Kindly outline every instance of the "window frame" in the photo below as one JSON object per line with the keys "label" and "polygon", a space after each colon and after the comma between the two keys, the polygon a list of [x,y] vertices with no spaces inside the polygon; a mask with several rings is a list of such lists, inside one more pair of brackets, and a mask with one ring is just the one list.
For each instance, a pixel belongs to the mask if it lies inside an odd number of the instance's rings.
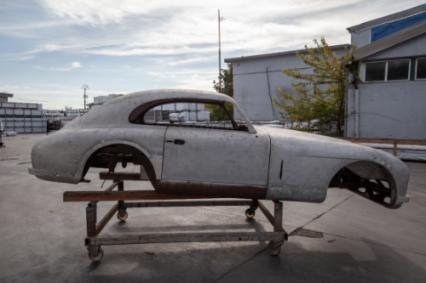
{"label": "window frame", "polygon": [[[382,82],[386,82],[387,80],[387,76],[388,64],[387,60],[375,60],[373,61],[368,61],[364,62],[365,67],[364,68],[364,82],[373,83]],[[367,80],[367,65],[373,63],[380,63],[383,62],[385,63],[384,75],[384,79],[382,80]]]}
{"label": "window frame", "polygon": [[[410,58],[393,58],[395,59],[390,59],[386,61],[386,81],[388,82],[408,81],[410,80],[411,72],[411,62]],[[405,79],[397,79],[389,80],[388,78],[389,72],[388,67],[389,69],[389,62],[392,61],[396,61],[399,60],[403,60],[408,61],[408,69],[407,78]]]}
{"label": "window frame", "polygon": [[[227,110],[224,104],[227,102],[232,104],[231,102],[206,99],[190,99],[186,98],[178,99],[174,98],[172,99],[164,99],[152,101],[143,104],[135,108],[130,114],[128,119],[130,123],[135,124],[151,126],[171,126],[178,127],[199,128],[203,129],[224,130],[230,130],[244,132],[251,132],[246,124],[246,130],[239,129],[238,123],[234,120],[232,115]],[[151,123],[145,122],[145,116],[147,112],[154,108],[158,106],[173,103],[191,103],[200,104],[200,103],[217,105],[222,108],[224,112],[229,118],[230,123],[232,124],[232,128],[220,128],[203,126],[195,125],[175,124],[171,123],[164,124],[158,123]],[[141,122],[137,122],[136,119],[140,121]]]}
{"label": "window frame", "polygon": [[418,76],[418,63],[419,59],[423,59],[426,60],[426,57],[418,57],[414,60],[416,61],[415,64],[415,73],[414,80],[420,80],[418,81],[426,80],[426,76],[425,78],[420,78],[416,77]]}
{"label": "window frame", "polygon": [[[404,58],[395,58],[389,59],[375,60],[367,61],[363,62],[364,66],[363,71],[362,69],[363,81],[365,83],[378,83],[391,82],[395,82],[410,81],[411,75],[411,68],[412,60],[409,58]],[[406,79],[400,79],[390,80],[388,79],[388,75],[389,69],[388,71],[390,61],[395,61],[398,60],[407,60],[408,62],[408,74]],[[385,62],[385,75],[384,80],[368,80],[366,79],[367,69],[367,64],[370,63],[379,63],[381,62]],[[417,59],[416,61],[416,69],[417,67]],[[416,70],[416,76],[417,74],[417,68]]]}

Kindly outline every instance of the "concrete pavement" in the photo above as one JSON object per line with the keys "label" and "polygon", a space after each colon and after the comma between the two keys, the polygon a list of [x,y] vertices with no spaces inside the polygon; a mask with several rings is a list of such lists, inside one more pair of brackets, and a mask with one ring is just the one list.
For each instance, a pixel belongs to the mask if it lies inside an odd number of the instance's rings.
{"label": "concrete pavement", "polygon": [[[42,181],[26,173],[30,163],[30,150],[33,143],[44,135],[20,135],[3,138],[7,148],[0,148],[0,282],[114,282],[118,280],[128,282],[233,282],[237,281],[252,282],[353,282],[425,282],[426,276],[426,163],[409,163],[411,177],[409,186],[410,202],[397,210],[387,209],[351,193],[345,190],[331,189],[325,202],[321,204],[295,203],[284,202],[284,225],[289,233],[300,227],[306,229],[293,234],[285,244],[279,257],[270,257],[265,243],[221,243],[161,244],[104,247],[105,255],[100,265],[91,264],[83,243],[85,235],[85,203],[62,203],[62,194],[65,190],[88,189],[99,189],[101,182],[97,181],[95,171],[88,176],[94,182],[78,185],[62,184]],[[206,232],[230,229],[234,231],[246,231],[254,229],[272,229],[266,219],[258,212],[254,223],[246,222],[243,207],[200,207],[196,208],[152,208],[129,210],[129,220],[124,226],[113,220],[106,229],[106,233],[129,233],[142,231],[165,232],[170,231],[170,226],[179,231],[196,231],[201,225]],[[130,188],[152,188],[148,182],[131,182]],[[101,207],[105,210],[111,204],[102,202]]]}

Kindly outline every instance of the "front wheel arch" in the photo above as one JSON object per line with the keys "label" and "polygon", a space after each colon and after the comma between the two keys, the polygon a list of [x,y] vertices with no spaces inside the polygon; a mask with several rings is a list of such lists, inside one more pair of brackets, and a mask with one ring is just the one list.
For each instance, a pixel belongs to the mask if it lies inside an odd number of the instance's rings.
{"label": "front wheel arch", "polygon": [[348,189],[360,195],[390,208],[397,208],[401,205],[396,204],[397,198],[397,189],[395,180],[390,171],[381,164],[371,161],[357,161],[344,165],[330,180],[329,187],[336,187]]}

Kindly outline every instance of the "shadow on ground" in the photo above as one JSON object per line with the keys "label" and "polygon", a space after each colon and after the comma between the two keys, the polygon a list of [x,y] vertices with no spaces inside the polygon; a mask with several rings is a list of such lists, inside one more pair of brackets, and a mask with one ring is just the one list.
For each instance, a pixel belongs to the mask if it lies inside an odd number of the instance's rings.
{"label": "shadow on ground", "polygon": [[[294,282],[423,282],[426,277],[426,271],[413,263],[393,249],[381,244],[362,240],[363,244],[370,248],[374,256],[367,260],[360,260],[345,252],[339,251],[330,252],[306,250],[296,237],[292,237],[283,250],[282,254],[277,257],[270,256],[266,244],[251,244],[232,245],[222,244],[201,244],[197,246],[193,244],[183,244],[177,250],[169,244],[164,245],[158,253],[154,245],[146,245],[143,249],[139,246],[134,248],[128,247],[123,248],[105,247],[106,254],[101,264],[94,264],[87,260],[76,265],[75,258],[65,256],[56,263],[57,266],[74,265],[68,274],[61,274],[59,269],[50,274],[45,274],[46,268],[41,267],[39,272],[35,274],[28,274],[32,280],[52,280],[59,275],[64,281],[87,282],[224,282],[277,282],[281,281]],[[316,239],[312,241],[322,241],[321,245],[333,245],[328,241],[321,239]],[[176,250],[172,252],[166,251],[171,248]]]}

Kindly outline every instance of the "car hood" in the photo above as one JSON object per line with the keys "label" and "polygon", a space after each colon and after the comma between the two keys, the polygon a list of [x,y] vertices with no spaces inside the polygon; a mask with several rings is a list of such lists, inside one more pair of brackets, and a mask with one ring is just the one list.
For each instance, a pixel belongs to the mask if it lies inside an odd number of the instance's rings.
{"label": "car hood", "polygon": [[341,139],[315,134],[299,131],[287,129],[274,125],[261,125],[254,128],[260,133],[268,134],[273,142],[284,143],[286,147],[291,147],[291,152],[296,153],[299,155],[308,156],[323,156],[339,158],[359,158],[359,156],[353,156],[354,153],[364,152],[367,154],[376,154],[380,152],[379,155],[384,154],[388,155],[387,153],[376,150],[369,147],[357,144]]}
{"label": "car hood", "polygon": [[[299,183],[300,172],[304,172],[304,176],[309,176],[316,180],[316,184],[322,178],[326,181],[323,185],[326,186],[333,175],[343,167],[349,168],[349,169],[365,179],[377,179],[382,177],[377,175],[369,164],[376,164],[385,169],[392,177],[395,183],[395,189],[397,193],[397,197],[392,206],[397,207],[403,202],[407,201],[406,194],[409,176],[408,166],[396,157],[384,151],[338,139],[299,131],[291,130],[275,126],[262,125],[255,127],[259,134],[269,134],[271,141],[271,160],[277,167],[280,160],[286,161],[283,169],[287,174],[286,186]],[[329,175],[324,179],[323,175]]]}

